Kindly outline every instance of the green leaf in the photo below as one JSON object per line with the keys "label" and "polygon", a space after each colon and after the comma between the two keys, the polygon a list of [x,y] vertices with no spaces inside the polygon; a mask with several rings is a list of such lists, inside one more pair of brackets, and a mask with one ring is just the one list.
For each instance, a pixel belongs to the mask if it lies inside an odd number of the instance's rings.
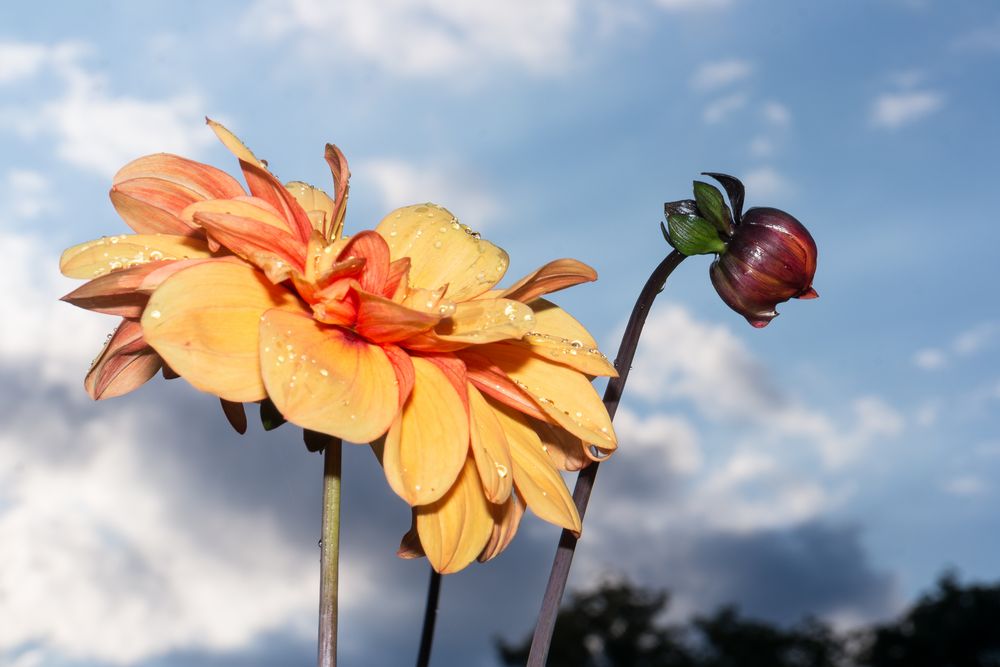
{"label": "green leaf", "polygon": [[731,213],[725,202],[722,194],[715,186],[699,181],[694,181],[694,191],[698,212],[718,229],[722,233],[726,235],[731,234],[733,225]]}
{"label": "green leaf", "polygon": [[685,255],[721,253],[726,249],[725,243],[720,239],[718,231],[710,222],[696,215],[671,215],[667,218],[669,241],[674,248]]}
{"label": "green leaf", "polygon": [[277,428],[287,421],[269,398],[265,398],[260,403],[260,417],[262,425],[266,432]]}

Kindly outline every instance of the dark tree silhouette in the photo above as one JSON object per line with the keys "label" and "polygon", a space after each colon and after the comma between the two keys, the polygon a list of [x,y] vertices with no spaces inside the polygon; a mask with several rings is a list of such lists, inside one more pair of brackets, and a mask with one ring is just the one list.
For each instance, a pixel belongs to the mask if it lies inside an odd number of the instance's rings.
{"label": "dark tree silhouette", "polygon": [[904,617],[895,623],[877,626],[869,631],[866,646],[859,657],[858,664],[868,667],[1000,667],[1000,584],[991,586],[979,585],[961,586],[954,574],[946,574],[938,582],[936,590],[922,597]]}
{"label": "dark tree silhouette", "polygon": [[740,618],[735,608],[727,607],[706,618],[697,618],[692,622],[698,633],[698,644],[702,647],[696,664],[700,667],[837,667],[843,664],[844,650],[840,641],[826,625],[810,618],[794,628],[782,629],[762,622]]}

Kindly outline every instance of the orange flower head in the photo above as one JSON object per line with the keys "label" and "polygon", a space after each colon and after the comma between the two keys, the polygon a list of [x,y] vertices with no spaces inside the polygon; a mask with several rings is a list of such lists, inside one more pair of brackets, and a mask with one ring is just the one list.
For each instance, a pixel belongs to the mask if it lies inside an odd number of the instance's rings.
{"label": "orange flower head", "polygon": [[554,260],[505,289],[496,289],[509,264],[508,255],[435,204],[412,205],[390,213],[372,230],[341,236],[350,175],[343,154],[331,144],[325,150],[335,183],[335,197],[298,181],[284,185],[228,130],[209,120],[214,131],[239,160],[250,194],[220,170],[175,156],[153,155],[127,165],[116,177],[111,201],[137,235],[106,238],[67,250],[62,260],[64,274],[93,280],[64,298],[79,306],[124,317],[118,331],[88,376],[88,388],[95,398],[121,394],[140,385],[163,364],[197,388],[220,397],[227,406],[269,398],[286,419],[302,427],[359,443],[371,442],[391,488],[413,508],[414,522],[399,551],[403,557],[425,554],[438,572],[453,572],[499,554],[513,538],[525,507],[549,522],[579,533],[581,521],[559,471],[577,470],[617,448],[610,419],[589,378],[616,374],[584,326],[542,296],[597,277],[591,268],[573,259]]}

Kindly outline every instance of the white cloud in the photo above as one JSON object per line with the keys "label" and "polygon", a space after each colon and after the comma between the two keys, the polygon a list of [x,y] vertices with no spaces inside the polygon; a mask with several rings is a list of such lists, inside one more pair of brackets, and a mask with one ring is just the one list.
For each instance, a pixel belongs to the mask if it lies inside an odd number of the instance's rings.
{"label": "white cloud", "polygon": [[727,60],[705,63],[698,67],[691,80],[691,85],[695,90],[710,91],[725,87],[748,78],[753,72],[753,65],[748,61],[736,59]]}
{"label": "white cloud", "polygon": [[34,76],[42,67],[46,60],[48,54],[46,49],[39,44],[4,41],[0,43],[0,85],[14,82]]}
{"label": "white cloud", "polygon": [[787,107],[776,101],[767,101],[762,107],[761,112],[764,119],[771,124],[780,127],[784,127],[791,123],[791,114]]}
{"label": "white cloud", "polygon": [[1000,19],[993,21],[993,23],[975,28],[961,35],[955,42],[955,46],[961,50],[965,50],[992,53],[1000,52]]}
{"label": "white cloud", "polygon": [[714,124],[722,122],[730,115],[746,106],[748,99],[747,95],[739,92],[716,99],[705,107],[702,114],[702,118],[705,123]]}
{"label": "white cloud", "polygon": [[49,181],[42,173],[27,169],[10,169],[4,175],[0,183],[0,215],[8,215],[14,219],[25,220],[33,219],[44,213],[55,210],[55,204]]}
{"label": "white cloud", "polygon": [[655,0],[655,4],[664,9],[670,11],[699,11],[726,7],[733,3],[729,0]]}
{"label": "white cloud", "polygon": [[772,140],[764,136],[757,136],[752,139],[748,147],[751,155],[755,157],[763,158],[770,157],[774,154],[775,150],[774,144]]}
{"label": "white cloud", "polygon": [[66,162],[108,177],[127,162],[144,154],[166,151],[191,156],[197,155],[204,146],[214,141],[203,125],[202,111],[205,105],[196,93],[179,94],[158,99],[148,99],[112,93],[104,76],[86,67],[89,49],[74,42],[51,45],[22,44],[21,49],[32,49],[43,54],[36,66],[29,71],[22,67],[22,77],[39,74],[44,66],[56,76],[61,86],[50,99],[40,105],[2,109],[8,125],[24,137],[46,136],[54,138],[57,155]]}
{"label": "white cloud", "polygon": [[346,0],[335,2],[320,0],[258,0],[242,20],[243,29],[251,36],[270,40],[285,39],[307,49],[310,55],[327,58],[342,57],[348,62],[365,60],[395,74],[411,76],[441,75],[491,65],[514,65],[535,73],[559,72],[571,62],[572,38],[577,26],[582,5],[581,0],[552,0],[545,2],[514,0],[503,3],[465,3],[446,0]]}
{"label": "white cloud", "polygon": [[871,114],[872,123],[877,127],[894,129],[911,124],[938,111],[944,106],[945,97],[939,92],[925,90],[918,91],[882,94],[876,98]]}
{"label": "white cloud", "polygon": [[754,198],[763,199],[774,197],[781,197],[789,195],[794,189],[789,181],[773,167],[763,166],[751,170],[745,174],[743,181],[748,193]]}
{"label": "white cloud", "polygon": [[944,351],[936,348],[925,348],[916,352],[913,359],[914,364],[919,368],[925,370],[937,370],[945,367],[948,363],[948,358]]}
{"label": "white cloud", "polygon": [[615,417],[615,430],[621,442],[627,442],[630,449],[639,449],[642,453],[638,455],[651,464],[658,462],[663,464],[664,472],[685,475],[694,474],[702,468],[703,458],[696,429],[687,419],[673,415],[657,414],[644,419],[626,408],[620,408]]}
{"label": "white cloud", "polygon": [[925,348],[917,351],[914,356],[914,364],[919,368],[925,370],[937,370],[947,367],[957,358],[963,358],[975,356],[994,343],[1000,333],[1000,323],[988,321],[976,325],[956,335],[947,346],[936,348]]}
{"label": "white cloud", "polygon": [[374,180],[381,195],[383,207],[388,210],[407,205],[431,201],[448,209],[461,221],[477,231],[483,231],[499,211],[499,206],[493,196],[466,171],[455,167],[427,165],[418,165],[395,158],[379,158],[362,161],[353,171],[357,174],[365,174],[365,178]]}
{"label": "white cloud", "polygon": [[990,488],[986,481],[977,475],[960,475],[949,479],[941,486],[947,494],[963,497],[975,497],[984,495],[989,493]]}

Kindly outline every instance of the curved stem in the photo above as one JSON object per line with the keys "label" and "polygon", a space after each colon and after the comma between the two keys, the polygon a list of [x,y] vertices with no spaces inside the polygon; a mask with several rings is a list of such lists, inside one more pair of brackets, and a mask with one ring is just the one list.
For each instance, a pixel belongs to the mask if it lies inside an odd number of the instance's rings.
{"label": "curved stem", "polygon": [[318,651],[318,667],[335,667],[337,650],[339,548],[341,493],[341,471],[342,443],[340,439],[331,437],[325,445],[324,462],[323,501],[321,549],[321,572]]}
{"label": "curved stem", "polygon": [[[663,288],[668,277],[686,256],[675,250],[662,261],[652,273],[641,291],[630,316],[614,365],[619,375],[609,381],[603,400],[610,417],[614,417],[631,368],[641,333],[652,303]],[[527,663],[527,667],[544,667],[550,646],[559,607],[565,588],[577,541],[572,532],[563,529],[553,563],[534,634]],[[574,490],[573,498],[582,521],[584,517],[595,480],[599,463],[594,462],[579,473]]]}
{"label": "curved stem", "polygon": [[438,608],[438,603],[441,581],[441,575],[432,568],[427,595],[423,626],[416,667],[428,667],[429,663],[436,619]]}

